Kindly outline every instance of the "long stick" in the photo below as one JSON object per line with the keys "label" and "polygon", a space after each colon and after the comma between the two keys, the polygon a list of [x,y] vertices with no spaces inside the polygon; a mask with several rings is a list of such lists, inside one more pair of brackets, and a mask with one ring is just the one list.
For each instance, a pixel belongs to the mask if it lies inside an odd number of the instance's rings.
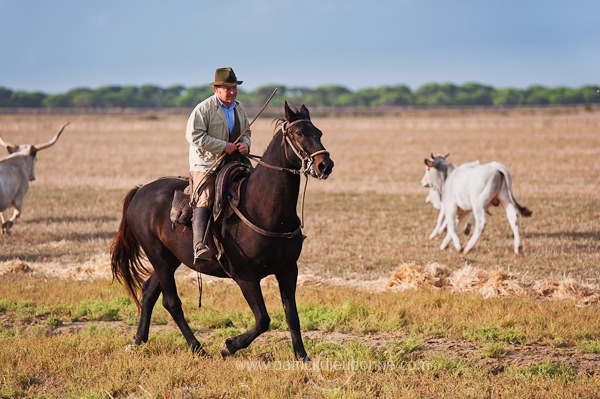
{"label": "long stick", "polygon": [[[256,120],[261,114],[267,106],[276,93],[278,89],[279,88],[275,88],[275,89],[261,109],[252,121],[247,126],[243,131],[233,143],[234,144],[236,144],[242,137]],[[213,169],[219,165],[219,164],[227,154],[223,153],[213,164],[206,173],[205,177],[206,175],[207,177],[209,173],[211,173]]]}

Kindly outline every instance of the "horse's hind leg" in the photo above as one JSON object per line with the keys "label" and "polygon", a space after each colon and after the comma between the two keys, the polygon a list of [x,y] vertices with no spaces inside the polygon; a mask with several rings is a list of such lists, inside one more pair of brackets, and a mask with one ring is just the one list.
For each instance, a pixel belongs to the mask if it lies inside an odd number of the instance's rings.
{"label": "horse's hind leg", "polygon": [[223,357],[232,355],[238,350],[248,347],[256,337],[269,329],[270,319],[266,309],[260,285],[260,281],[257,279],[249,281],[241,280],[236,280],[241,290],[255,317],[255,326],[245,333],[234,337],[227,338],[221,348],[221,353]]}
{"label": "horse's hind leg", "polygon": [[295,272],[289,272],[283,275],[276,275],[278,281],[287,323],[290,330],[295,355],[298,360],[310,361],[303,344],[300,328],[300,324],[297,309],[295,296],[297,280],[297,267]]}
{"label": "horse's hind leg", "polygon": [[160,281],[163,297],[163,305],[165,308],[171,315],[181,331],[189,346],[194,352],[205,354],[200,343],[196,338],[185,318],[182,308],[182,303],[177,293],[177,291],[173,272],[162,275]]}
{"label": "horse's hind leg", "polygon": [[143,284],[140,318],[137,331],[135,337],[134,337],[136,345],[147,342],[148,338],[152,312],[153,308],[159,297],[161,290],[158,278],[155,272],[153,272],[147,281]]}
{"label": "horse's hind leg", "polygon": [[[154,268],[153,277],[155,274],[163,296],[163,306],[171,315],[178,326],[191,349],[195,352],[205,355],[200,343],[196,338],[185,318],[182,308],[182,303],[178,295],[174,275],[177,268],[180,264],[176,257],[165,248],[155,246],[151,248],[149,246],[143,249]],[[140,320],[140,331],[142,324]]]}

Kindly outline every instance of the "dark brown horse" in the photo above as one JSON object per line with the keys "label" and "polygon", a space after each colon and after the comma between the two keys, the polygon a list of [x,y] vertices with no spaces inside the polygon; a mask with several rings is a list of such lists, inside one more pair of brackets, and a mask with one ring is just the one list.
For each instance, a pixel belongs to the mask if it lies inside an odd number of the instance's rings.
{"label": "dark brown horse", "polygon": [[[334,165],[321,142],[322,132],[311,122],[308,109],[303,105],[299,110],[285,103],[285,119],[277,120],[278,129],[262,158],[262,162],[242,184],[238,210],[250,223],[244,222],[236,214],[227,220],[222,241],[226,261],[222,265],[214,260],[195,267],[193,263],[192,238],[191,230],[180,225],[172,225],[169,215],[174,192],[186,188],[187,181],[174,178],[160,179],[130,191],[124,199],[122,222],[111,246],[111,261],[113,277],[122,282],[134,299],[140,311],[140,319],[135,339],[136,345],[148,341],[151,313],[161,292],[164,306],[172,316],[192,350],[204,353],[184,317],[174,278],[175,270],[182,264],[208,275],[234,279],[239,286],[255,317],[255,326],[243,334],[226,339],[221,348],[221,354],[226,357],[251,344],[254,339],[269,328],[270,319],[265,306],[260,284],[260,279],[272,274],[276,276],[296,358],[308,360],[301,336],[295,296],[298,271],[297,262],[302,249],[303,237],[300,231],[300,221],[296,209],[302,172],[320,179],[328,178]],[[154,269],[150,274],[142,264],[142,249]],[[141,302],[138,298],[140,289],[142,293]]]}

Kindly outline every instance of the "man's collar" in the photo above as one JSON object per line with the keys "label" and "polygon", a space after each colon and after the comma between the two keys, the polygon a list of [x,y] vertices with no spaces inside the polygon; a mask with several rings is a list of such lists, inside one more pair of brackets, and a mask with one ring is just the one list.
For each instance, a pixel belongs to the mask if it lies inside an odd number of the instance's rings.
{"label": "man's collar", "polygon": [[237,100],[236,100],[228,107],[221,101],[219,97],[215,94],[215,98],[216,97],[218,102],[220,106],[229,109],[233,109],[235,108],[237,104]]}

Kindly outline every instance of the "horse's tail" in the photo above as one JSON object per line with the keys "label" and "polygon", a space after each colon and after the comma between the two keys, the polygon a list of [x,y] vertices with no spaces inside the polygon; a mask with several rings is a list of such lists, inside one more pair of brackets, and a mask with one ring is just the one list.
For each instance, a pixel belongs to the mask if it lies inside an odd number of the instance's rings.
{"label": "horse's tail", "polygon": [[113,283],[115,279],[125,286],[128,292],[133,299],[139,311],[141,305],[138,297],[141,287],[149,272],[142,262],[143,256],[141,248],[137,240],[133,234],[127,221],[127,211],[131,201],[140,187],[135,187],[126,196],[123,201],[123,210],[122,219],[118,230],[111,244],[110,252],[111,254],[111,264],[113,279]]}

